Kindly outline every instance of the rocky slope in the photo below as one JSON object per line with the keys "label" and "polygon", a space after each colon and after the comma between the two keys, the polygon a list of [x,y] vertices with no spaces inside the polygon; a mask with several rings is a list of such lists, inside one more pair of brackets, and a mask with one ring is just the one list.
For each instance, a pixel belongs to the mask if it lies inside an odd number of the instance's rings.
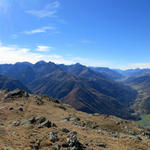
{"label": "rocky slope", "polygon": [[15,90],[10,92],[6,91],[0,91],[0,149],[3,150],[55,150],[104,150],[102,149],[111,150],[150,150],[150,131],[148,128],[142,127],[131,121],[123,120],[116,117],[111,116],[107,115],[92,114],[88,114],[74,110],[71,106],[64,104],[57,100],[44,95],[32,95],[27,93],[20,90]]}

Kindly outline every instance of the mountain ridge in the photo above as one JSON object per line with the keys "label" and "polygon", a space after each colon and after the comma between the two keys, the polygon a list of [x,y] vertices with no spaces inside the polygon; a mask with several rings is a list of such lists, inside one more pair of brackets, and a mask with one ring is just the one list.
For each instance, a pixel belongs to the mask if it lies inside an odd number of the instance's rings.
{"label": "mountain ridge", "polygon": [[32,93],[46,94],[55,98],[59,98],[64,102],[72,105],[76,109],[91,113],[101,113],[115,115],[127,119],[136,119],[136,116],[132,116],[131,112],[133,111],[130,107],[137,95],[136,91],[129,87],[121,83],[115,81],[106,76],[105,69],[109,76],[113,73],[119,75],[115,72],[105,68],[100,68],[104,71],[101,72],[94,70],[89,67],[84,66],[78,63],[73,65],[58,65],[52,62],[47,62],[41,61],[33,64],[26,62],[21,63],[17,63],[13,65],[8,65],[5,70],[5,65],[0,65],[0,74],[8,75],[19,80],[30,89]]}

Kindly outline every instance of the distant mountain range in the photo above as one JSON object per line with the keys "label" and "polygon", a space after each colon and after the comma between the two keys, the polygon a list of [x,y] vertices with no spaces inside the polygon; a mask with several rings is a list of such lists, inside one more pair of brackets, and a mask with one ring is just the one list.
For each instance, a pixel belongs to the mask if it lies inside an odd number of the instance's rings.
{"label": "distant mountain range", "polygon": [[[5,88],[9,89],[16,88],[20,88],[25,90],[34,93],[46,94],[55,98],[61,99],[64,102],[71,105],[75,108],[82,111],[90,113],[99,113],[113,115],[127,119],[138,119],[134,112],[136,109],[132,107],[137,99],[138,95],[138,91],[131,85],[132,81],[130,79],[122,82],[115,82],[126,78],[132,78],[143,73],[148,72],[148,69],[144,70],[130,70],[118,72],[118,71],[107,68],[101,67],[87,67],[82,65],[78,63],[73,65],[66,65],[62,64],[58,65],[51,62],[40,61],[35,64],[30,64],[32,63],[27,62],[12,64],[6,64],[0,65],[0,73],[5,80],[0,78],[0,82],[3,83],[0,88]],[[13,86],[10,84],[4,84],[3,82],[15,83]]]}

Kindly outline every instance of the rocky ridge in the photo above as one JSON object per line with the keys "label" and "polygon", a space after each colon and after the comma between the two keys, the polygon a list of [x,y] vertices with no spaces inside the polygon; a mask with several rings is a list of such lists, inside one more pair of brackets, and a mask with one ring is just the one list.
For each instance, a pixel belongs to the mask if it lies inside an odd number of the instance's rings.
{"label": "rocky ridge", "polygon": [[66,150],[104,150],[102,149],[111,150],[149,150],[150,144],[150,129],[145,127],[140,126],[134,122],[126,120],[121,119],[110,115],[89,114],[74,110],[70,105],[64,104],[58,100],[44,95],[34,95],[30,94],[18,89],[13,91],[5,91],[7,90],[0,91],[0,150]]}

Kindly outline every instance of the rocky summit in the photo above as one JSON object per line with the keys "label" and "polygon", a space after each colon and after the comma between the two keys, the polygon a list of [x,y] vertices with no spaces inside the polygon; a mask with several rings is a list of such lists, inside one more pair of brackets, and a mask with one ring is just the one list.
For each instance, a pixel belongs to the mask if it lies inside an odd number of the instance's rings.
{"label": "rocky summit", "polygon": [[58,100],[44,95],[34,95],[30,94],[18,89],[13,91],[4,90],[0,91],[0,150],[105,150],[150,150],[150,129],[140,126],[132,121],[124,120],[113,116],[107,115],[93,114],[89,114],[74,110],[70,105],[64,104]]}

